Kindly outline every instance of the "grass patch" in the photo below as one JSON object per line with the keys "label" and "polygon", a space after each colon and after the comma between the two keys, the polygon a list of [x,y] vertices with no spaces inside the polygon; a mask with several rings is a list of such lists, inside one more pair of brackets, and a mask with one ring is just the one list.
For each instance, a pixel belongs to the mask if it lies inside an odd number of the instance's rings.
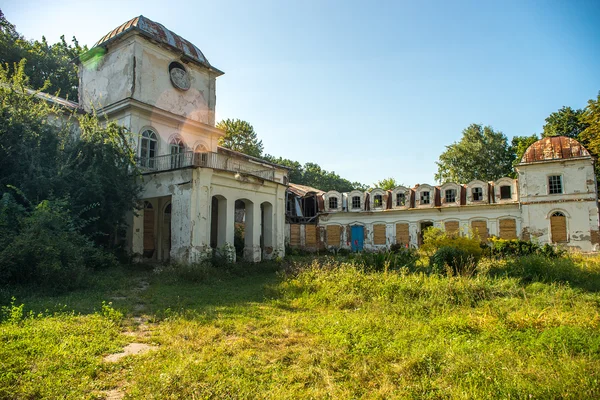
{"label": "grass patch", "polygon": [[[598,258],[573,257],[550,260],[534,258],[483,261],[479,272],[471,277],[428,274],[423,266],[377,272],[356,263],[326,258],[296,262],[283,272],[275,272],[276,265],[217,267],[206,265],[199,268],[174,266],[161,269],[113,272],[121,280],[105,280],[104,285],[59,297],[32,296],[20,298],[27,309],[42,310],[61,303],[61,310],[29,315],[9,307],[0,326],[0,361],[2,369],[0,397],[73,398],[102,398],[102,390],[117,388],[131,398],[577,398],[598,398],[600,394],[600,293]],[[141,356],[126,357],[114,364],[104,364],[101,358],[133,340],[121,332],[141,302],[152,324],[148,341],[159,346],[158,350]],[[150,284],[145,291],[135,292],[136,284],[141,278]],[[117,297],[112,307],[102,309],[102,302]]]}

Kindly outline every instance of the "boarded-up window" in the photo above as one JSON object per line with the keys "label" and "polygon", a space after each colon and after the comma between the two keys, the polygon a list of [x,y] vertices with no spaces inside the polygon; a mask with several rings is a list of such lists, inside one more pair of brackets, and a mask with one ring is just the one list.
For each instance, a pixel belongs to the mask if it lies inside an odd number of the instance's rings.
{"label": "boarded-up window", "polygon": [[479,220],[475,221],[472,221],[471,226],[474,235],[477,235],[480,239],[482,241],[487,241],[488,239],[488,233],[487,222],[483,220]]}
{"label": "boarded-up window", "polygon": [[317,243],[317,239],[316,235],[317,233],[316,226],[314,225],[305,225],[305,243],[306,247],[316,247]]}
{"label": "boarded-up window", "polygon": [[503,219],[499,221],[499,231],[500,229],[499,235],[501,239],[506,239],[508,240],[513,239],[517,239],[516,228],[516,219]]}
{"label": "boarded-up window", "polygon": [[341,230],[339,225],[328,225],[327,228],[327,245],[330,246],[340,246],[340,234]]}
{"label": "boarded-up window", "polygon": [[446,221],[444,225],[446,233],[450,235],[455,235],[459,233],[459,222],[457,221]]}
{"label": "boarded-up window", "polygon": [[291,225],[290,226],[290,246],[293,247],[299,247],[301,246],[300,237],[300,225],[298,224],[293,224]]}
{"label": "boarded-up window", "polygon": [[563,243],[567,242],[567,235],[566,218],[564,214],[560,212],[556,212],[550,217],[551,229],[551,238],[552,242],[557,243]]}
{"label": "boarded-up window", "polygon": [[407,223],[399,223],[397,224],[396,225],[396,243],[401,244],[409,244],[410,242],[409,229],[409,224]]}
{"label": "boarded-up window", "polygon": [[373,243],[376,245],[385,245],[386,243],[386,225],[384,224],[378,224],[373,226],[374,238]]}

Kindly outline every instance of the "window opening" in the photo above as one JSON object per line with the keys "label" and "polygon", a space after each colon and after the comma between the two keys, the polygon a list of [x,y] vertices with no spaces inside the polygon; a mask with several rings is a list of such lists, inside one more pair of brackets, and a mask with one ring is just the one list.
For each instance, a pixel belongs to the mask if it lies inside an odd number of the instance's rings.
{"label": "window opening", "polygon": [[155,168],[155,162],[157,143],[157,138],[155,133],[151,130],[145,130],[142,134],[141,144],[140,159],[140,166],[150,168]]}
{"label": "window opening", "polygon": [[548,179],[549,194],[561,194],[563,193],[562,184],[562,176],[558,175],[556,176],[549,176]]}
{"label": "window opening", "polygon": [[170,147],[171,159],[171,169],[182,167],[183,163],[183,155],[185,148],[185,146],[182,140],[178,138],[176,138],[171,141]]}
{"label": "window opening", "polygon": [[472,189],[473,201],[482,201],[483,199],[483,189],[479,187],[477,187]]}
{"label": "window opening", "polygon": [[452,203],[456,202],[456,190],[454,189],[449,189],[445,191],[445,202],[448,203]]}
{"label": "window opening", "polygon": [[352,199],[352,208],[355,209],[360,209],[361,205],[361,201],[359,196],[353,196]]}
{"label": "window opening", "polygon": [[396,198],[396,206],[404,206],[405,204],[406,199],[404,193],[397,193]]}
{"label": "window opening", "polygon": [[503,199],[512,199],[511,186],[501,186],[500,189],[500,198]]}
{"label": "window opening", "polygon": [[329,200],[329,208],[332,209],[337,209],[338,207],[338,198],[336,197],[330,197]]}
{"label": "window opening", "polygon": [[383,198],[382,195],[375,195],[374,198],[374,207],[382,207],[383,202]]}
{"label": "window opening", "polygon": [[420,193],[420,203],[423,204],[430,204],[430,193],[429,191],[425,191]]}

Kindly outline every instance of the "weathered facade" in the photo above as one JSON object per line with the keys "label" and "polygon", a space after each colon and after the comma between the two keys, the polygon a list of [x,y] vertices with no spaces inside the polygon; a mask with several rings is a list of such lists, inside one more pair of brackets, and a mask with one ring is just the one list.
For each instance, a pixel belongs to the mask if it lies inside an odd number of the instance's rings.
{"label": "weathered facade", "polygon": [[128,239],[132,252],[146,259],[163,261],[172,260],[191,262],[207,257],[216,248],[233,255],[236,207],[243,209],[244,235],[244,258],[253,262],[284,254],[285,191],[288,169],[220,147],[216,144],[224,132],[215,128],[216,78],[224,73],[212,66],[197,47],[159,24],[140,15],[107,34],[88,52],[80,57],[80,77],[79,106],[88,112],[94,109],[123,126],[132,134],[131,140],[138,153],[139,164],[143,171],[143,203],[139,212],[132,216]]}
{"label": "weathered facade", "polygon": [[[398,187],[388,191],[376,188],[368,192],[353,191],[349,193],[312,191],[322,199],[320,207],[309,222],[288,216],[286,230],[287,240],[290,246],[312,250],[342,248],[356,250],[383,250],[396,243],[416,247],[421,244],[424,230],[432,225],[450,232],[476,233],[484,240],[493,235],[502,238],[532,240],[541,244],[552,243],[584,251],[597,251],[600,244],[597,191],[593,160],[588,151],[577,141],[566,137],[544,138],[530,146],[516,168],[518,180],[506,177],[493,182],[473,181],[467,184],[447,183],[441,186],[422,184],[412,188]],[[298,189],[288,191],[288,213],[293,202],[289,197],[298,197]]]}

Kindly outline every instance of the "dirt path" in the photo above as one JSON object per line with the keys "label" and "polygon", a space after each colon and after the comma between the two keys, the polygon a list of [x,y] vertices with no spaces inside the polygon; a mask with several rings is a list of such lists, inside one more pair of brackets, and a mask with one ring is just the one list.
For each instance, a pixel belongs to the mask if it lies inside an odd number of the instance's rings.
{"label": "dirt path", "polygon": [[[144,278],[140,278],[135,281],[135,286],[127,297],[115,297],[114,300],[119,300],[130,299],[134,301],[133,314],[130,318],[127,318],[124,325],[126,329],[122,332],[126,335],[141,340],[130,343],[124,347],[122,352],[107,355],[102,359],[106,363],[114,363],[120,361],[123,357],[132,356],[143,354],[157,349],[157,346],[141,342],[150,338],[152,325],[149,321],[148,316],[145,314],[146,310],[146,305],[141,295],[149,286],[149,282]],[[121,400],[124,396],[124,387],[126,382],[120,382],[116,388],[104,391],[101,394],[108,400]]]}

